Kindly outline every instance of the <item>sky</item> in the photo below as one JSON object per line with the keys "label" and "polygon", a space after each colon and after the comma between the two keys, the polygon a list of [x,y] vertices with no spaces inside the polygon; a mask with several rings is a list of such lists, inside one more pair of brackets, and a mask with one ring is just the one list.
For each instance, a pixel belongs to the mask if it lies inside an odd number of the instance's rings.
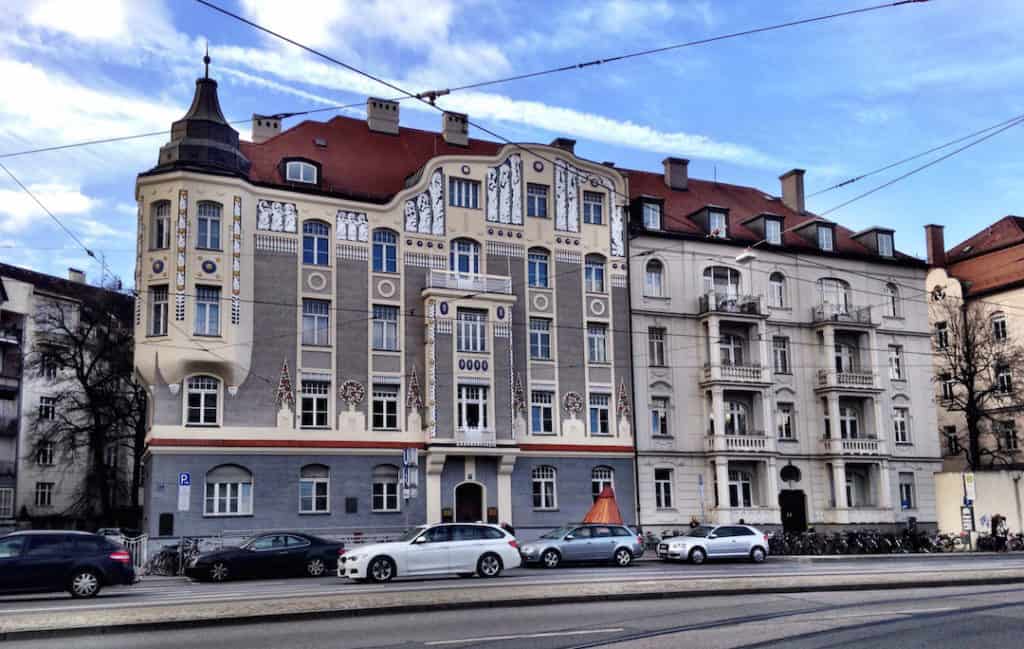
{"label": "sky", "polygon": [[[658,172],[666,155],[689,158],[691,176],[750,186],[779,195],[779,175],[794,167],[804,168],[809,193],[1024,113],[1024,59],[1018,35],[1024,31],[1024,3],[1008,0],[934,0],[453,94],[437,102],[514,141],[548,142],[558,136],[576,139],[578,156]],[[164,130],[188,108],[207,42],[227,119],[364,102],[367,96],[394,97],[392,90],[256,31],[190,0],[6,0],[0,31],[0,155],[45,146]],[[871,5],[879,0],[791,1],[730,0],[531,2],[513,0],[219,0],[226,7],[294,39],[414,91],[443,88]],[[1016,127],[828,216],[855,231],[873,225],[894,226],[899,250],[924,255],[923,224],[945,224],[947,248],[1007,214],[1024,215],[1024,126]],[[134,176],[154,166],[165,135],[0,159],[55,214],[106,261],[107,270],[132,285],[135,237]],[[0,173],[0,260],[59,275],[75,265],[97,281],[102,271],[13,181]],[[943,153],[939,153],[808,200],[808,209],[822,213]],[[411,102],[402,103],[401,124],[438,131],[439,113]],[[361,107],[343,113],[364,118]],[[240,124],[242,138],[249,138],[249,125]]]}

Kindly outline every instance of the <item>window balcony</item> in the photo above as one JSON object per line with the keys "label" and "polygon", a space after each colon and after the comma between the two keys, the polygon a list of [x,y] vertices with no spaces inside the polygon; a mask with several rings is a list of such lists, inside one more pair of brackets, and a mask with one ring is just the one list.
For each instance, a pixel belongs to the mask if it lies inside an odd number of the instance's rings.
{"label": "window balcony", "polygon": [[871,306],[859,307],[847,306],[825,303],[812,307],[812,322],[816,324],[835,322],[839,323],[869,325],[873,324]]}
{"label": "window balcony", "polygon": [[767,315],[763,305],[763,298],[759,295],[737,295],[729,293],[719,293],[711,292],[699,297],[699,314],[723,313],[759,316]]}
{"label": "window balcony", "polygon": [[496,446],[496,434],[494,430],[476,429],[461,429],[456,429],[454,438],[456,445],[462,447],[477,447],[492,448]]}
{"label": "window balcony", "polygon": [[452,271],[430,270],[428,275],[426,288],[448,289],[452,290],[467,291],[475,293],[491,293],[512,295],[511,277],[502,276],[454,272]]}
{"label": "window balcony", "polygon": [[879,389],[876,383],[874,373],[870,371],[845,371],[841,372],[829,369],[818,369],[818,388],[842,388],[868,390],[874,390]]}
{"label": "window balcony", "polygon": [[766,381],[764,368],[759,365],[741,365],[719,364],[705,365],[703,371],[703,382],[710,382],[718,381],[736,383],[761,383]]}
{"label": "window balcony", "polygon": [[763,431],[755,431],[745,435],[728,434],[720,435],[709,435],[706,439],[706,447],[708,452],[760,453],[776,453],[776,439],[765,435]]}
{"label": "window balcony", "polygon": [[876,438],[836,439],[828,438],[823,438],[822,443],[825,453],[832,455],[857,456],[876,456],[885,454],[885,445],[883,441]]}

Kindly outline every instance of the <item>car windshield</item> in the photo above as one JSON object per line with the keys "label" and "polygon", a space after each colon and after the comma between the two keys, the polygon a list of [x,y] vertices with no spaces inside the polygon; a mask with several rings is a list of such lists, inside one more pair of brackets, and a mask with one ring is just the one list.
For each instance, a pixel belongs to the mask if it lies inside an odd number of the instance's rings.
{"label": "car windshield", "polygon": [[397,542],[408,542],[414,539],[427,528],[420,526],[419,527],[415,527],[408,530],[400,537],[398,538]]}
{"label": "car windshield", "polygon": [[544,539],[558,539],[565,535],[569,530],[571,528],[565,527],[561,527],[554,530],[548,532],[540,536],[539,538]]}
{"label": "car windshield", "polygon": [[710,534],[713,528],[706,526],[699,526],[690,530],[685,536],[705,538]]}

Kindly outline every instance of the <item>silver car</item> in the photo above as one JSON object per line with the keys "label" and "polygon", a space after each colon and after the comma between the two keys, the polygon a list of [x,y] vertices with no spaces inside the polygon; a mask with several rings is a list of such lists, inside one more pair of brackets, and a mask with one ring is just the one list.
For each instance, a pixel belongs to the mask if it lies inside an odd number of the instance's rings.
{"label": "silver car", "polygon": [[643,539],[628,527],[619,525],[581,524],[562,527],[544,534],[536,541],[527,543],[521,547],[520,552],[524,565],[539,564],[547,568],[555,568],[564,562],[610,561],[619,566],[624,567],[630,565],[634,558],[640,557],[644,550]]}
{"label": "silver car", "polygon": [[695,564],[703,564],[707,559],[730,558],[747,558],[756,563],[762,563],[767,557],[769,545],[767,535],[754,527],[743,525],[724,525],[720,526],[697,526],[684,535],[663,540],[658,545],[658,558],[667,561],[689,561]]}

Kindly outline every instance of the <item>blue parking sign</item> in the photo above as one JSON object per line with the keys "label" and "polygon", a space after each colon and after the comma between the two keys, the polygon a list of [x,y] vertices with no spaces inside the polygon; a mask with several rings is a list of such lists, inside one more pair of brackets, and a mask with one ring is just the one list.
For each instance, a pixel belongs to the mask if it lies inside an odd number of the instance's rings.
{"label": "blue parking sign", "polygon": [[186,472],[180,472],[178,482],[179,486],[190,486],[191,484],[190,473]]}

